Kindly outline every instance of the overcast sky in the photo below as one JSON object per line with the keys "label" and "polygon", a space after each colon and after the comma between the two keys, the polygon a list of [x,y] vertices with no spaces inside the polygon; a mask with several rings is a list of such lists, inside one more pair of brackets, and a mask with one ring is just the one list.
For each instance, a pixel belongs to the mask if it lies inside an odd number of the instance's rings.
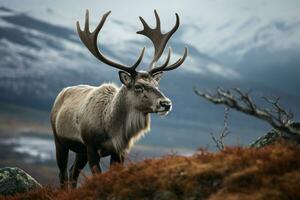
{"label": "overcast sky", "polygon": [[[91,24],[95,25],[104,13],[111,9],[112,13],[101,34],[101,40],[120,50],[128,49],[128,43],[122,41],[131,41],[144,42],[145,38],[134,33],[142,28],[138,16],[142,15],[149,24],[155,25],[153,10],[157,9],[161,18],[163,30],[167,31],[172,27],[175,21],[175,11],[179,14],[181,21],[181,26],[175,37],[183,44],[191,45],[195,49],[219,62],[210,63],[206,62],[202,63],[198,58],[190,56],[185,68],[197,72],[204,73],[208,71],[231,78],[239,78],[241,71],[237,68],[249,67],[253,70],[272,67],[281,61],[285,65],[291,65],[285,61],[290,61],[297,57],[300,49],[300,0],[253,0],[249,1],[243,0],[179,0],[169,1],[155,0],[151,1],[131,0],[124,1],[104,0],[77,1],[73,0],[56,1],[52,0],[13,0],[5,1],[1,0],[1,4],[36,17],[43,20],[75,29],[75,23],[78,19],[83,25],[85,9],[89,9]],[[141,47],[136,47],[137,54]],[[177,49],[177,52],[182,52],[182,49]],[[298,60],[292,63],[298,65]]]}
{"label": "overcast sky", "polygon": [[[56,1],[50,0],[13,0],[5,1],[1,0],[3,4],[15,9],[30,13],[53,23],[74,26],[75,21],[84,17],[85,8],[90,10],[92,22],[96,22],[102,14],[109,10],[113,10],[110,18],[124,22],[126,24],[139,28],[141,27],[138,17],[140,15],[144,16],[146,20],[153,22],[153,10],[157,9],[162,19],[163,27],[166,30],[173,25],[175,12],[179,13],[183,25],[193,25],[195,30],[191,29],[184,34],[184,42],[192,44],[196,44],[195,46],[203,51],[213,55],[225,51],[229,48],[249,40],[258,29],[273,22],[281,23],[282,28],[289,25],[300,24],[300,0],[253,0],[249,1],[243,0],[188,0],[184,1],[180,0],[168,1],[155,0],[151,1],[131,0],[124,1],[102,0],[77,1],[73,0]],[[293,43],[300,43],[299,37],[300,33],[299,28],[291,33],[286,33],[284,41],[281,40],[274,44],[274,48],[280,46],[289,46]],[[274,30],[273,33],[278,40],[282,35]],[[235,53],[240,54],[244,53],[247,49],[241,49]]]}

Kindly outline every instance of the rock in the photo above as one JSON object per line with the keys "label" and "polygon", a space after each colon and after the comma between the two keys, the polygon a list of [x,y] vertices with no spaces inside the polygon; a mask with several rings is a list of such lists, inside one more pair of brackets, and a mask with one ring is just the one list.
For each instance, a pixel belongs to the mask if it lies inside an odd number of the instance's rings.
{"label": "rock", "polygon": [[0,194],[3,195],[12,195],[12,194],[25,192],[32,189],[36,188],[40,188],[41,186],[37,181],[25,172],[22,170],[18,168],[8,167],[4,167],[6,168],[0,168]]}
{"label": "rock", "polygon": [[259,148],[264,147],[264,146],[272,144],[279,140],[281,137],[281,135],[279,131],[275,129],[273,129],[266,134],[258,138],[253,142],[249,145],[250,147]]}
{"label": "rock", "polygon": [[[253,142],[249,145],[250,147],[259,148],[263,147],[267,145],[273,144],[278,141],[284,141],[291,142],[295,144],[300,144],[299,135],[298,136],[287,133],[285,133],[275,129],[273,129],[266,134],[260,137]],[[295,122],[290,125],[295,129],[300,130],[300,124],[299,122]]]}
{"label": "rock", "polygon": [[169,191],[159,191],[161,192],[156,192],[154,195],[153,199],[156,200],[172,200],[170,199],[174,200],[177,199],[176,195],[173,193]]}

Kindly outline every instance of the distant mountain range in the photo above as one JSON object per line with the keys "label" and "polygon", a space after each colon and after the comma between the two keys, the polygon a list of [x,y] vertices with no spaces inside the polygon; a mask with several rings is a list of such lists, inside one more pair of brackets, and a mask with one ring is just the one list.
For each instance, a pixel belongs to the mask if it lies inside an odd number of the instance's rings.
{"label": "distant mountain range", "polygon": [[[3,6],[0,10],[0,52],[2,56],[0,63],[0,80],[1,100],[47,109],[49,108],[59,90],[66,86],[78,84],[89,84],[98,85],[105,81],[111,81],[118,82],[116,70],[97,61],[80,42],[76,32],[71,29],[51,24],[34,18],[25,14],[17,13]],[[178,87],[184,87],[190,94],[185,96],[194,95],[192,91],[192,86],[197,84],[198,80],[205,78],[199,74],[184,70],[185,66],[182,66],[183,69],[167,73],[162,85],[164,87],[173,95],[179,92]],[[129,51],[117,53],[117,47],[107,47],[105,40],[101,46],[102,50],[111,56],[127,63],[133,62],[137,55],[135,54],[140,48],[143,44],[131,41],[125,41],[130,46],[138,50],[134,52]],[[190,57],[196,60],[202,64],[219,65],[218,63],[208,56],[198,51],[195,47],[189,46]],[[184,44],[175,38],[175,42],[171,43],[174,47],[175,53],[182,53]],[[213,84],[214,80],[207,80]],[[178,83],[174,86],[174,79]],[[147,47],[150,47],[148,42]],[[186,65],[191,62],[188,61]]]}
{"label": "distant mountain range", "polygon": [[[40,20],[27,14],[17,12],[7,7],[0,7],[0,101],[46,110],[49,110],[58,92],[64,87],[79,84],[86,84],[99,85],[103,82],[111,81],[119,83],[117,71],[97,61],[80,42],[74,28],[64,27]],[[263,48],[258,51],[251,51],[242,59],[234,64],[227,61],[228,57],[221,59],[212,57],[200,51],[192,45],[186,45],[183,40],[179,31],[170,43],[176,56],[181,54],[184,46],[189,46],[189,57],[186,63],[178,69],[166,74],[161,83],[161,87],[165,94],[171,98],[174,104],[174,111],[165,119],[164,123],[171,123],[171,127],[182,121],[184,125],[195,124],[201,126],[205,132],[209,131],[208,123],[222,125],[223,109],[219,106],[210,105],[195,95],[193,91],[194,86],[204,89],[213,89],[220,85],[225,88],[238,87],[245,89],[254,89],[254,96],[269,95],[283,96],[282,102],[300,115],[300,108],[299,104],[300,98],[299,90],[300,60],[299,51],[295,51],[288,54],[277,52],[271,54]],[[123,41],[122,46],[126,45],[131,49],[126,51],[101,40],[101,50],[110,56],[125,63],[131,63],[136,59],[137,53],[142,46],[151,47],[150,43],[143,43],[130,40]],[[248,123],[255,127],[258,121],[245,120],[238,114],[233,114],[232,119],[239,121],[233,127],[240,128]],[[122,26],[122,22],[113,21],[109,23],[114,23],[118,26]],[[225,67],[229,64],[236,65],[232,68]],[[265,62],[259,57],[270,58]],[[150,60],[149,55],[143,64]],[[183,26],[188,29],[193,27]],[[184,130],[178,134],[184,134]],[[255,65],[254,70],[250,68]]]}

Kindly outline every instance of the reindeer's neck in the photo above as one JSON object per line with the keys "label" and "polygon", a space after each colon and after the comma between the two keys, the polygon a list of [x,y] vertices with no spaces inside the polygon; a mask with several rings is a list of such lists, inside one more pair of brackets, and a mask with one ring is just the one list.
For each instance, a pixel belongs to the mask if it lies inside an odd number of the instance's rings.
{"label": "reindeer's neck", "polygon": [[123,145],[128,146],[124,148],[129,148],[132,144],[135,141],[146,132],[150,130],[150,114],[146,114],[137,110],[133,107],[127,94],[128,89],[124,86],[121,86],[120,90],[116,94],[111,105],[111,124],[113,124],[114,136],[112,136],[117,138],[122,139],[122,143],[127,143],[125,144],[117,144],[117,146]]}

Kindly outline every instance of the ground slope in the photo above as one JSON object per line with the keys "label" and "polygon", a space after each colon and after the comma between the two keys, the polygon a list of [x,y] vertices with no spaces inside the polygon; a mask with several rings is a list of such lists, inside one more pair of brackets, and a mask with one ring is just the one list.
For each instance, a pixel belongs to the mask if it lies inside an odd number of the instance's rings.
{"label": "ground slope", "polygon": [[278,144],[258,149],[250,148],[227,148],[224,152],[212,153],[201,151],[190,157],[172,155],[157,159],[148,160],[135,164],[130,164],[125,168],[116,167],[108,172],[92,178],[87,178],[87,182],[82,187],[68,192],[59,190],[54,188],[46,188],[39,191],[35,191],[25,194],[12,197],[9,199],[161,199],[209,199],[213,200],[234,199],[300,199],[300,161],[298,158],[300,151],[300,147],[284,144]]}

